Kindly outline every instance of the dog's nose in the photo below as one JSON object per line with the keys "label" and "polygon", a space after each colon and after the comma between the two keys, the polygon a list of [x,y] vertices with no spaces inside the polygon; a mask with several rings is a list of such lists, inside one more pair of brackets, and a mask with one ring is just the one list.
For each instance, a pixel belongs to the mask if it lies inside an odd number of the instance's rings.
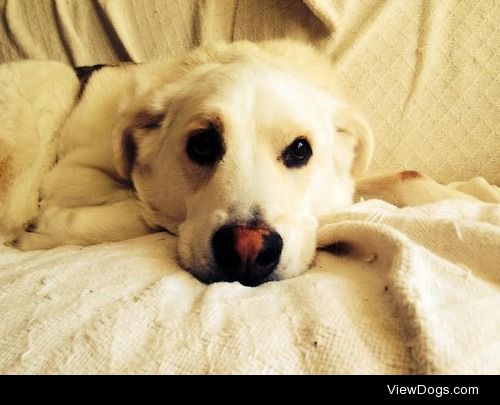
{"label": "dog's nose", "polygon": [[276,232],[265,226],[254,226],[232,225],[230,226],[224,226],[218,229],[213,236],[212,241],[213,256],[217,264],[228,278],[239,282],[245,285],[257,285],[276,268],[279,262],[283,245],[283,241],[280,235]]}

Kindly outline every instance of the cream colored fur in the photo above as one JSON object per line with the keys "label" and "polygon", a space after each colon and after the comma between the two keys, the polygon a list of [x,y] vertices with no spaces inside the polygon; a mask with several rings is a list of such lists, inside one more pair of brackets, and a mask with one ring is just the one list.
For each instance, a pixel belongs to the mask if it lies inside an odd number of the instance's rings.
{"label": "cream colored fur", "polygon": [[25,61],[0,65],[0,241],[8,241],[18,236],[23,226],[36,217],[38,213],[38,193],[43,177],[54,164],[56,157],[56,137],[58,130],[72,107],[79,88],[78,80],[70,67],[56,62]]}
{"label": "cream colored fur", "polygon": [[[3,176],[1,180],[0,231],[22,250],[45,249],[67,244],[83,245],[127,239],[163,228],[179,236],[178,259],[185,268],[206,282],[223,279],[214,269],[209,240],[216,229],[226,223],[251,220],[257,206],[264,221],[281,235],[284,245],[279,266],[269,279],[279,279],[297,275],[307,269],[315,254],[318,217],[352,204],[354,189],[353,175],[363,174],[369,163],[373,148],[372,133],[364,120],[337,97],[329,62],[311,47],[293,42],[282,41],[254,44],[245,42],[201,48],[177,59],[142,65],[104,68],[91,77],[80,100],[76,101],[77,85],[69,68],[59,64],[44,67],[49,79],[37,86],[28,87],[13,96],[13,103],[0,103],[0,114],[8,114],[14,125],[1,131]],[[221,122],[226,153],[213,169],[202,168],[190,161],[185,152],[187,139],[194,129],[214,121]],[[32,102],[45,97],[52,100],[62,116],[73,109],[58,133],[57,162],[48,174],[44,134],[37,132],[42,114]],[[281,152],[299,136],[308,137],[314,153],[308,164],[300,168],[287,168],[280,159]],[[23,88],[29,74],[18,85]],[[9,107],[23,110],[11,113]]]}

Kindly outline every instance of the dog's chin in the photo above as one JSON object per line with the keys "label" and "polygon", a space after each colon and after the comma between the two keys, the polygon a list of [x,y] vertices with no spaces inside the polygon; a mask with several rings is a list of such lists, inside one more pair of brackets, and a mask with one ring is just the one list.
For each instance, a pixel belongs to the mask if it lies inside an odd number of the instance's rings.
{"label": "dog's chin", "polygon": [[276,274],[272,273],[264,277],[258,278],[257,279],[253,278],[235,280],[225,275],[223,271],[216,266],[185,266],[181,264],[184,269],[201,282],[208,285],[216,283],[220,283],[224,282],[229,283],[237,282],[244,286],[251,287],[256,287],[272,281],[279,281],[283,279]]}
{"label": "dog's chin", "polygon": [[285,268],[279,268],[270,274],[260,278],[252,278],[236,280],[229,277],[216,265],[204,265],[200,266],[192,265],[187,265],[180,260],[181,265],[185,271],[189,273],[201,282],[208,285],[218,283],[239,283],[244,286],[251,287],[257,287],[266,283],[280,281],[297,277],[303,274],[308,270],[309,266],[301,269],[297,268],[293,271],[295,269]]}
{"label": "dog's chin", "polygon": [[[236,279],[229,276],[216,264],[208,250],[202,243],[194,244],[187,236],[188,232],[180,232],[177,248],[177,261],[182,268],[204,284],[212,284],[222,282],[230,283],[237,282],[245,286],[254,287],[274,281],[280,281],[300,276],[308,270],[315,257],[315,243],[301,243],[301,249],[286,248],[287,254],[281,257],[280,263],[274,271],[264,277],[258,278]],[[182,230],[186,231],[186,227]]]}

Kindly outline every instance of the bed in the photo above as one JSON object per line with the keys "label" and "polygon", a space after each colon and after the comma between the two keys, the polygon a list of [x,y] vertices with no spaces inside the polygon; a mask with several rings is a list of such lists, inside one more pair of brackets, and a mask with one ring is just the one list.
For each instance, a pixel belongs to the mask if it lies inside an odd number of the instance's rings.
{"label": "bed", "polygon": [[[341,93],[364,111],[376,134],[376,151],[370,174],[419,169],[450,190],[471,198],[450,199],[445,191],[427,204],[411,193],[404,208],[379,199],[367,199],[324,219],[318,238],[319,249],[312,269],[300,277],[250,288],[234,283],[203,284],[181,269],[175,261],[176,238],[163,232],[121,242],[84,247],[68,246],[45,251],[22,252],[6,246],[0,246],[0,374],[500,374],[500,166],[500,30],[500,5],[493,0],[400,2],[390,1],[291,0],[286,2],[275,0],[110,0],[76,1],[48,0],[0,0],[3,19],[0,28],[0,63],[22,59],[59,60],[77,66],[131,61],[143,63],[161,56],[169,56],[210,41],[256,40],[286,37],[312,42],[332,57]],[[339,240],[357,247],[351,255],[340,255],[330,247]]]}

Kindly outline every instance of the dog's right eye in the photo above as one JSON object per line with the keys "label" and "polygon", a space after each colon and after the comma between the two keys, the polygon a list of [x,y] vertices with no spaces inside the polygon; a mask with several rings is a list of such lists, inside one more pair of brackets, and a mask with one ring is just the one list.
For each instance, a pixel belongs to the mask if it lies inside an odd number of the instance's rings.
{"label": "dog's right eye", "polygon": [[186,149],[187,154],[190,159],[197,164],[203,166],[207,166],[212,165],[221,159],[224,153],[224,150],[221,137],[217,129],[213,126],[209,126],[208,128],[197,132],[191,135],[188,141]]}
{"label": "dog's right eye", "polygon": [[298,168],[306,165],[312,155],[312,149],[310,144],[308,140],[303,137],[299,137],[292,142],[282,153],[281,157],[286,167],[291,168]]}

